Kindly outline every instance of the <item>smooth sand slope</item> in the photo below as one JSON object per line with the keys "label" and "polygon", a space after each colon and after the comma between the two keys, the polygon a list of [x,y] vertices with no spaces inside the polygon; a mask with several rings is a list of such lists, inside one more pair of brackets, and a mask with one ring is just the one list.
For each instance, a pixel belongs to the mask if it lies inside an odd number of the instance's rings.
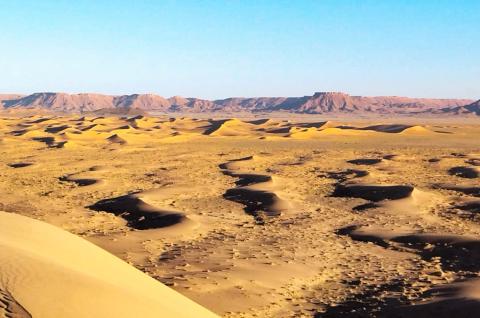
{"label": "smooth sand slope", "polygon": [[107,252],[76,236],[45,223],[12,213],[0,212],[0,223],[2,227],[0,234],[0,312],[5,317],[154,317],[217,317],[212,313],[151,278]]}

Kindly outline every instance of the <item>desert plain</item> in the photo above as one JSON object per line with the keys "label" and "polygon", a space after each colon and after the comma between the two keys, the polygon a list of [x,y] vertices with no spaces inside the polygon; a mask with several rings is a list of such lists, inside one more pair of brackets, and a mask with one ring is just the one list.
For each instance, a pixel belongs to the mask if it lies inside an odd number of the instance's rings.
{"label": "desert plain", "polygon": [[36,115],[23,117],[7,116],[0,118],[0,256],[0,313],[5,317],[299,317],[449,317],[460,314],[465,318],[480,311],[480,141],[480,124],[477,120],[421,119],[328,120],[321,118],[205,118],[156,116],[114,117]]}

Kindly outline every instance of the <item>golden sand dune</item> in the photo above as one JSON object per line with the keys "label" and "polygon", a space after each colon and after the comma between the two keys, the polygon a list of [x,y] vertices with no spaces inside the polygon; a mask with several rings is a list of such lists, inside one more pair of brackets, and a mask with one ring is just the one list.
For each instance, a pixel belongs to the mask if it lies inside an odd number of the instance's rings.
{"label": "golden sand dune", "polygon": [[212,313],[166,287],[103,250],[73,235],[47,224],[14,214],[0,212],[0,220],[3,229],[0,234],[1,246],[0,277],[1,302],[5,305],[6,316],[21,317],[132,317],[136,316],[147,317],[216,317]]}
{"label": "golden sand dune", "polygon": [[19,122],[6,122],[3,126],[6,132],[11,127],[10,134],[15,137],[45,142],[50,147],[63,147],[86,146],[92,143],[114,144],[121,145],[129,143],[139,145],[144,145],[159,142],[184,142],[201,136],[220,137],[245,137],[271,140],[276,138],[311,139],[340,136],[364,137],[379,133],[400,134],[407,134],[413,136],[420,136],[436,133],[422,126],[400,125],[378,125],[365,127],[346,125],[339,123],[327,121],[317,122],[297,122],[271,119],[249,120],[232,119],[212,120],[185,118],[159,118],[138,116],[134,117],[84,117],[71,119],[59,117],[46,117],[36,116]]}
{"label": "golden sand dune", "polygon": [[102,200],[89,207],[91,209],[101,211],[109,212],[122,217],[127,221],[130,227],[141,230],[166,227],[188,221],[186,217],[183,213],[175,211],[170,211],[157,208],[145,202],[142,198],[146,195],[152,196],[155,192],[150,191],[149,193],[142,193],[132,194],[114,198]]}
{"label": "golden sand dune", "polygon": [[[323,115],[292,118],[217,118],[157,117],[61,116],[41,114],[36,116],[0,118],[0,195],[0,212],[2,253],[0,268],[0,313],[10,317],[164,317],[199,317],[210,313],[159,283],[160,282],[225,318],[276,317],[444,317],[478,312],[478,263],[480,227],[478,174],[480,154],[478,122],[424,121],[404,118],[388,123],[376,118],[376,122],[343,120],[327,121]],[[47,224],[58,226],[100,247],[128,263],[123,262],[91,244]]]}
{"label": "golden sand dune", "polygon": [[237,187],[229,189],[224,193],[223,197],[229,200],[245,205],[244,209],[246,213],[253,215],[258,223],[263,223],[265,217],[270,217],[277,216],[287,212],[292,208],[289,202],[280,198],[276,191],[275,182],[270,175],[257,174],[240,171],[239,163],[247,162],[255,158],[252,156],[232,160],[219,166],[224,174],[239,179],[235,182]]}

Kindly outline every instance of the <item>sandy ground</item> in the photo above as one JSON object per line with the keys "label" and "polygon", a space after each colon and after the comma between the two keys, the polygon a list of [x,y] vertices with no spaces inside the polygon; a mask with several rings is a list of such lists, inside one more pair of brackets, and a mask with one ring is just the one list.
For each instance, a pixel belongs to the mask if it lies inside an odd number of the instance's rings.
{"label": "sandy ground", "polygon": [[[219,120],[156,117],[120,118],[57,117],[36,116],[24,118],[0,118],[0,210],[25,216],[54,225],[88,240],[201,305],[224,317],[450,317],[465,317],[480,312],[480,283],[477,279],[480,268],[480,230],[478,214],[480,210],[480,123],[443,121],[419,125],[385,122],[363,122],[288,121],[281,119]],[[0,278],[0,310],[34,311],[36,303],[29,300],[26,284],[3,283],[19,273],[2,271]],[[38,253],[62,258],[61,250],[38,249]],[[82,268],[96,277],[98,268]],[[6,233],[0,239],[4,242],[13,242]],[[20,249],[28,237],[13,247]],[[3,215],[0,224],[9,226]],[[140,295],[149,290],[138,287]]]}

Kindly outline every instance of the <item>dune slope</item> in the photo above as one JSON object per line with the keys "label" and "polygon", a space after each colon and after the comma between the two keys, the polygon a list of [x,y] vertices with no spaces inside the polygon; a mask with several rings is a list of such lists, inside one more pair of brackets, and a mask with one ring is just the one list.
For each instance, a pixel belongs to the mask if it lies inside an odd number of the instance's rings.
{"label": "dune slope", "polygon": [[0,212],[0,221],[2,225],[0,236],[0,280],[1,300],[5,307],[4,311],[8,313],[5,317],[169,317],[216,317],[214,314],[151,278],[100,248],[74,235],[48,224],[15,214]]}

